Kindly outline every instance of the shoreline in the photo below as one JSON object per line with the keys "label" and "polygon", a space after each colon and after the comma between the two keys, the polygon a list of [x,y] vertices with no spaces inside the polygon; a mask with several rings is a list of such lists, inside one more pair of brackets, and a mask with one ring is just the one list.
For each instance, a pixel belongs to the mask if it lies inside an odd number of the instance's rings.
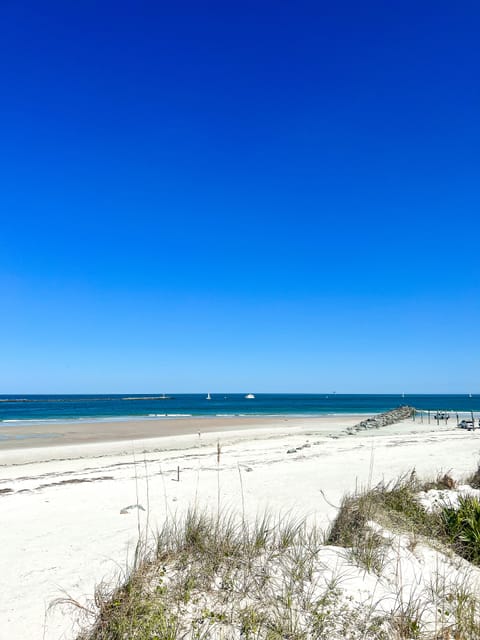
{"label": "shoreline", "polygon": [[44,423],[30,426],[14,424],[1,428],[1,435],[8,437],[0,440],[0,465],[3,451],[8,451],[82,445],[94,445],[104,443],[120,443],[155,440],[172,437],[213,433],[227,433],[240,430],[276,429],[280,432],[283,427],[295,427],[310,426],[316,428],[338,430],[339,422],[346,428],[373,414],[358,414],[326,415],[299,417],[285,414],[277,416],[232,416],[226,417],[212,416],[173,418],[158,418],[147,420],[124,420],[120,421]]}
{"label": "shoreline", "polygon": [[[318,436],[326,441],[348,436],[349,430],[357,424],[364,416],[355,414],[345,418],[332,417],[320,419],[314,418],[288,419],[277,420],[271,419],[216,419],[199,425],[195,419],[182,421],[184,429],[176,429],[177,422],[172,421],[171,430],[154,433],[137,431],[135,422],[123,423],[125,433],[119,433],[114,422],[111,430],[105,433],[96,430],[86,433],[64,434],[64,439],[41,438],[20,441],[16,440],[0,442],[0,489],[2,482],[2,476],[15,466],[24,465],[46,466],[67,460],[78,461],[104,459],[150,453],[188,455],[189,450],[196,455],[206,448],[216,446],[217,442],[242,448],[261,442],[274,443],[282,439],[288,439],[299,436]],[[166,426],[163,420],[161,426]]]}
{"label": "shoreline", "polygon": [[207,420],[220,418],[229,419],[273,419],[290,418],[294,419],[311,418],[346,417],[354,416],[365,417],[376,415],[382,411],[367,411],[361,412],[357,411],[341,412],[330,411],[332,412],[266,413],[231,413],[225,412],[213,414],[178,413],[163,413],[143,415],[105,416],[67,418],[7,419],[0,420],[0,433],[8,428],[56,425],[63,426],[86,424],[109,424],[131,422],[149,422],[170,420],[181,421],[186,419]]}
{"label": "shoreline", "polygon": [[[72,420],[11,420],[0,422],[0,465],[2,461],[2,452],[8,451],[106,443],[121,443],[152,440],[162,438],[203,433],[215,433],[230,432],[236,430],[290,427],[310,425],[324,429],[330,426],[336,433],[342,423],[346,430],[359,423],[382,414],[378,412],[334,412],[314,414],[293,414],[287,413],[271,414],[167,415],[97,419],[84,418]],[[449,424],[442,421],[437,425],[433,415],[428,423],[427,412],[417,411],[417,423],[434,428],[456,428],[456,422],[453,413]],[[457,412],[459,419],[470,418],[471,412]]]}
{"label": "shoreline", "polygon": [[4,419],[0,420],[0,427],[3,425],[25,425],[29,424],[34,426],[38,424],[69,424],[115,422],[136,421],[149,421],[157,419],[177,419],[181,420],[185,418],[205,419],[222,418],[274,418],[278,417],[309,418],[335,416],[340,416],[360,415],[364,416],[377,414],[383,411],[350,411],[294,412],[287,413],[283,412],[266,412],[248,413],[242,412],[200,413],[172,413],[142,414],[136,415],[128,414],[116,416],[86,416],[62,418],[36,418]]}

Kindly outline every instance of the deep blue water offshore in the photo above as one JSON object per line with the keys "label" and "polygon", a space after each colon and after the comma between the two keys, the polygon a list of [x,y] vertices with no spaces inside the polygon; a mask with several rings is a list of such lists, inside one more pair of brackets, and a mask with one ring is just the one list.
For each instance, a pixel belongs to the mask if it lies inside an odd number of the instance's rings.
{"label": "deep blue water offshore", "polygon": [[255,394],[255,399],[246,399],[245,394],[211,393],[212,400],[206,400],[207,394],[172,394],[163,399],[161,394],[85,395],[0,395],[0,423],[8,424],[19,421],[48,421],[126,419],[130,417],[150,419],[156,417],[215,416],[257,415],[291,415],[304,416],[349,413],[373,413],[386,411],[402,404],[407,404],[425,410],[480,411],[480,394],[472,397],[466,395],[372,395],[316,394]]}

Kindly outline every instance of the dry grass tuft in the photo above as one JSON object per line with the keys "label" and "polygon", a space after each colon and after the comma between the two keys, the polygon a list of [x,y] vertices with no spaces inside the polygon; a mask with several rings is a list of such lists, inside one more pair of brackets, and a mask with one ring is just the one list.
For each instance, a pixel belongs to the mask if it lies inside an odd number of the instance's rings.
{"label": "dry grass tuft", "polygon": [[479,489],[480,489],[480,464],[479,464],[476,471],[472,474],[466,479],[466,484],[468,484],[474,488]]}

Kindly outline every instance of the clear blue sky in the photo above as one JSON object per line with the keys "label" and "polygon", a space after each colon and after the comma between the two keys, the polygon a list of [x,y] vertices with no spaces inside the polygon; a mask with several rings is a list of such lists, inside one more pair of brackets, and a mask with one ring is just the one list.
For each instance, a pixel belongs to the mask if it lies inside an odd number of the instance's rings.
{"label": "clear blue sky", "polygon": [[480,392],[479,326],[480,322],[480,7],[477,1],[316,2],[137,2],[86,0],[80,2],[3,0],[0,10],[1,151],[0,169],[0,393],[201,391]]}

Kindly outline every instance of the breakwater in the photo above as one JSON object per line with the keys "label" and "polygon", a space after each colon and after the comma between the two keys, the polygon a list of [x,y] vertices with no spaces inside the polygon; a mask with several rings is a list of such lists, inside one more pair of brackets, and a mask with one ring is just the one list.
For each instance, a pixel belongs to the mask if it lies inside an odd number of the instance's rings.
{"label": "breakwater", "polygon": [[414,408],[408,405],[404,405],[362,421],[353,426],[346,429],[347,433],[352,434],[363,430],[376,429],[408,419],[414,416],[415,412]]}

